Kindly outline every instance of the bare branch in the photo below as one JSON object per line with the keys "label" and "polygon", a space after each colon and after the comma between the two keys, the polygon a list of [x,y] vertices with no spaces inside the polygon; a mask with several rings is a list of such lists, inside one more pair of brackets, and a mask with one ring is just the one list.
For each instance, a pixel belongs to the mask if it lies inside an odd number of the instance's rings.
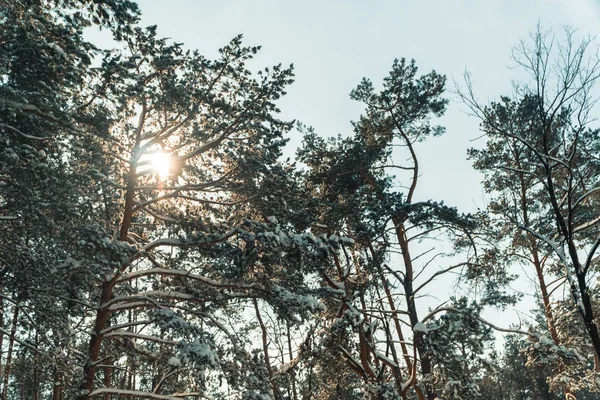
{"label": "bare branch", "polygon": [[454,265],[442,270],[440,270],[435,273],[428,279],[425,282],[415,289],[413,293],[416,295],[418,292],[437,277],[455,269],[462,267],[472,265],[476,265],[469,262],[463,262],[458,264]]}
{"label": "bare branch", "polygon": [[0,123],[0,127],[8,129],[24,137],[29,139],[43,141],[49,140],[52,138],[39,137],[27,134],[23,132],[16,128],[6,124]]}

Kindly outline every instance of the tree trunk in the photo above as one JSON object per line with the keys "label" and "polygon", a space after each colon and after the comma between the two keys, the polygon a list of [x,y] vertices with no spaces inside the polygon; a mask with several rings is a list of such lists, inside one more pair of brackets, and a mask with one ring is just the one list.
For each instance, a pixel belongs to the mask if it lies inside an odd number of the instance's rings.
{"label": "tree trunk", "polygon": [[[3,357],[3,344],[4,334],[0,332],[0,376],[2,376],[3,370],[3,365],[2,361]],[[4,302],[2,298],[0,296],[0,329],[4,330]],[[0,285],[0,291],[2,291],[4,287]]]}
{"label": "tree trunk", "polygon": [[[396,312],[396,308],[393,299],[392,293],[386,280],[382,269],[379,265],[378,271],[386,296],[390,308],[392,312],[392,319],[394,322],[396,332],[403,354],[404,359],[407,366],[409,377],[410,380],[413,369],[413,363],[410,358],[401,327],[399,318]],[[398,365],[398,368],[393,369],[398,393],[405,399],[407,390],[402,391],[402,382],[399,367],[399,361],[395,346],[392,344],[390,348],[391,350],[394,362]],[[416,392],[418,400],[424,400],[425,398],[418,385],[416,384],[418,380],[415,380],[412,386]],[[388,336],[393,340],[393,337],[388,325],[385,328]],[[383,300],[380,299],[382,308],[383,310]],[[374,249],[370,246],[372,254]]]}
{"label": "tree trunk", "polygon": [[[554,323],[554,319],[549,296],[543,272],[543,266],[539,256],[538,246],[535,239],[531,233],[527,233],[529,241],[529,250],[533,259],[533,262],[540,287],[546,320],[551,337],[556,345],[560,345],[557,332]],[[520,205],[524,226],[530,226],[529,209],[527,203],[527,184],[522,173],[519,174],[520,190]],[[522,167],[518,159],[517,167],[522,170]]]}
{"label": "tree trunk", "polygon": [[[534,236],[529,232],[527,232],[529,243],[529,247],[541,292],[545,318],[551,338],[558,347],[560,343],[554,320],[554,318],[547,286],[545,280],[542,262],[539,255],[539,247]],[[528,185],[523,173],[519,173],[520,193],[520,205],[524,226],[530,226],[529,209],[527,202],[528,195],[527,191]],[[563,391],[563,393],[567,399],[572,395],[568,388]],[[523,168],[519,159],[516,159],[518,170],[522,170]],[[559,371],[564,371],[564,366],[562,362],[559,363]]]}
{"label": "tree trunk", "polygon": [[274,381],[274,376],[270,362],[270,359],[268,349],[268,340],[266,327],[261,317],[260,312],[258,307],[258,303],[255,298],[253,301],[256,314],[261,330],[262,336],[263,353],[272,392],[275,400],[280,398],[279,393]]}
{"label": "tree trunk", "polygon": [[[113,369],[110,367],[104,367],[104,386],[107,388],[111,387],[112,383],[112,377]],[[104,394],[103,400],[110,400],[111,395],[109,393],[105,393],[107,394]],[[110,362],[110,359],[106,361]]]}
{"label": "tree trunk", "polygon": [[[291,338],[290,333],[290,326],[289,321],[286,321],[287,337],[287,341],[289,356],[290,362],[293,358],[293,355]],[[292,400],[298,400],[297,395],[296,385],[295,372],[293,369],[291,372]]]}
{"label": "tree trunk", "polygon": [[93,391],[96,371],[96,363],[101,350],[101,346],[104,335],[101,333],[106,326],[110,315],[110,311],[106,305],[110,300],[112,296],[112,291],[115,281],[114,277],[112,280],[103,282],[100,296],[99,307],[96,313],[96,318],[92,335],[89,343],[88,354],[88,359],[84,367],[83,372],[84,379],[82,385],[82,398],[86,400],[91,400],[91,396],[87,395]]}
{"label": "tree trunk", "polygon": [[[405,232],[404,221],[401,215],[392,214],[391,218],[399,245],[400,245],[405,272],[405,278],[403,283],[409,316],[411,324],[414,327],[419,321],[418,315],[414,301],[414,294],[412,285],[414,269],[412,264],[412,260],[409,249],[408,242]],[[419,356],[422,376],[426,379],[431,376],[432,370],[431,362],[425,350],[422,332],[413,332],[414,344]],[[407,198],[407,202],[410,203],[416,187],[418,176],[418,161],[411,143],[403,132],[401,132],[411,153],[414,164],[413,177]],[[364,170],[360,170],[359,172],[366,182],[376,194],[378,198],[383,199],[383,195],[372,176]],[[427,400],[435,400],[437,396],[433,385],[426,383]]]}
{"label": "tree trunk", "polygon": [[[36,351],[34,355],[33,378],[33,400],[38,400],[39,398],[39,361],[39,353]],[[35,336],[35,349],[38,350],[39,342],[39,333],[36,329]]]}
{"label": "tree trunk", "polygon": [[[118,278],[119,271],[116,271],[115,275],[110,279],[105,278],[102,284],[98,308],[93,330],[88,349],[88,358],[83,370],[83,380],[81,388],[81,398],[84,400],[91,400],[89,395],[93,390],[96,371],[96,365],[101,349],[102,343],[104,336],[101,332],[106,328],[111,312],[106,304],[111,300],[114,287]],[[137,160],[138,162],[141,124],[136,134],[136,143],[132,152],[132,157],[130,163],[125,200],[124,211],[119,233],[119,240],[124,242],[128,241],[128,236],[133,216],[134,199],[136,184]],[[141,122],[145,116],[145,106],[139,118]]]}
{"label": "tree trunk", "polygon": [[[545,176],[546,186],[559,232],[566,243],[568,251],[568,256],[571,262],[571,266],[565,264],[565,268],[573,268],[577,278],[577,286],[574,282],[570,282],[574,300],[580,299],[582,304],[577,306],[584,321],[585,327],[593,345],[595,354],[600,357],[600,333],[596,324],[590,296],[586,280],[587,273],[579,261],[579,257],[574,237],[572,216],[570,213],[567,219],[563,216],[556,194],[554,181],[550,164],[545,163]],[[544,153],[550,155],[548,142],[550,127],[546,127],[543,137]],[[569,212],[573,200],[569,185],[568,202]]]}
{"label": "tree trunk", "polygon": [[591,298],[589,295],[586,279],[586,275],[582,273],[577,273],[577,278],[579,285],[579,290],[583,306],[582,310],[579,306],[581,312],[595,351],[595,356],[600,356],[600,333],[595,322],[592,306]]}
{"label": "tree trunk", "polygon": [[[414,299],[413,280],[413,274],[414,270],[409,250],[408,243],[404,229],[403,222],[397,215],[391,218],[394,224],[399,245],[401,249],[405,270],[404,288],[408,314],[412,328],[419,322],[420,322]],[[430,378],[432,373],[432,369],[431,360],[426,353],[423,332],[413,332],[413,341],[419,355],[421,370],[422,375],[426,380]],[[434,400],[438,397],[433,386],[430,382],[426,382],[425,386],[428,400]]]}
{"label": "tree trunk", "polygon": [[55,366],[53,375],[54,377],[53,387],[52,394],[52,400],[62,400],[62,388],[61,377]]}
{"label": "tree trunk", "polygon": [[12,356],[18,322],[19,304],[16,304],[13,316],[12,324],[11,329],[9,341],[9,346],[6,358],[6,365],[5,365],[2,395],[2,399],[7,399],[7,395],[11,368]]}

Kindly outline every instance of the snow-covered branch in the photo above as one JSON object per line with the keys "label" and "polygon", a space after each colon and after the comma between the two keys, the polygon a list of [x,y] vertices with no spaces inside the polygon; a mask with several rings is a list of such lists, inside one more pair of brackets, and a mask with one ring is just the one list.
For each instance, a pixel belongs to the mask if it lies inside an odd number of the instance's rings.
{"label": "snow-covered branch", "polygon": [[588,191],[582,195],[573,203],[572,208],[573,211],[586,199],[591,195],[599,191],[600,191],[600,186],[593,188]]}
{"label": "snow-covered branch", "polygon": [[107,388],[98,388],[87,395],[91,398],[102,395],[107,394],[112,394],[119,395],[119,397],[125,397],[134,398],[149,399],[172,400],[182,400],[189,396],[200,396],[206,399],[211,399],[197,392],[189,393],[175,393],[171,395],[162,395],[149,392],[141,391],[119,389]]}
{"label": "snow-covered branch", "polygon": [[152,323],[152,321],[148,320],[143,320],[139,321],[124,323],[116,325],[110,326],[101,331],[101,335],[102,333],[104,335],[109,333],[110,332],[124,328],[129,327],[148,324]]}
{"label": "snow-covered branch", "polygon": [[139,204],[134,207],[134,212],[143,209],[147,206],[164,200],[173,199],[181,199],[203,204],[221,205],[226,206],[231,206],[243,203],[252,199],[258,196],[258,194],[239,200],[230,202],[224,201],[219,201],[197,198],[192,196],[182,195],[175,192],[162,195]]}
{"label": "snow-covered branch", "polygon": [[583,274],[585,275],[588,271],[594,258],[594,256],[597,250],[600,245],[600,237],[599,235],[593,244],[588,254],[583,270]]}
{"label": "snow-covered branch", "polygon": [[0,329],[0,334],[5,335],[9,337],[13,336],[12,337],[11,339],[30,350],[40,354],[42,354],[38,349],[31,344],[23,341],[15,337],[9,332],[1,328]]}
{"label": "snow-covered branch", "polygon": [[519,228],[524,230],[528,232],[537,238],[541,240],[550,246],[559,257],[564,266],[567,267],[568,263],[566,256],[563,250],[558,246],[556,242],[544,235],[528,227],[523,225],[519,225]]}
{"label": "snow-covered branch", "polygon": [[235,235],[239,229],[235,228],[221,236],[210,240],[204,241],[200,241],[188,240],[176,238],[160,238],[153,241],[149,243],[142,248],[143,251],[149,251],[157,247],[165,246],[168,247],[199,247],[210,246],[224,241]]}
{"label": "snow-covered branch", "polygon": [[[496,325],[488,321],[477,315],[475,318],[484,324],[488,326],[497,331],[508,333],[520,334],[532,337],[538,338],[538,336],[534,333],[516,329],[507,328],[503,328]],[[464,311],[457,309],[453,307],[440,307],[435,309],[425,316],[422,320],[421,324],[428,320],[437,314],[443,311],[450,312],[458,313],[459,314]]]}
{"label": "snow-covered branch", "polygon": [[600,222],[600,216],[578,226],[573,229],[573,233],[576,233],[586,229]]}
{"label": "snow-covered branch", "polygon": [[106,337],[111,337],[116,336],[121,337],[125,337],[142,340],[173,345],[175,345],[179,342],[167,339],[154,336],[141,334],[133,332],[121,330],[110,332],[106,334]]}
{"label": "snow-covered branch", "polygon": [[150,269],[144,269],[125,274],[119,278],[117,282],[122,282],[140,278],[146,276],[156,275],[167,276],[177,276],[199,281],[212,287],[231,289],[252,289],[257,287],[253,284],[233,283],[223,283],[197,274],[193,274],[189,271],[167,269],[163,268],[152,268]]}

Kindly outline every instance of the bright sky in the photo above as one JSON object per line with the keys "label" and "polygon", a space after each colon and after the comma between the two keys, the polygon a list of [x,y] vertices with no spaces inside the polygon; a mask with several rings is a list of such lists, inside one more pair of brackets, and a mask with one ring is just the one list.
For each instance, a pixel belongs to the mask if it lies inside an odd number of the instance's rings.
{"label": "bright sky", "polygon": [[[296,80],[280,103],[283,119],[296,119],[313,127],[323,136],[351,133],[350,121],[357,119],[362,109],[361,105],[349,99],[349,93],[363,77],[370,78],[377,86],[387,74],[394,58],[415,58],[422,74],[434,69],[448,77],[448,88],[453,87],[452,80],[460,80],[466,68],[474,78],[476,91],[484,101],[509,92],[516,73],[511,67],[510,48],[532,31],[539,20],[544,27],[560,30],[561,24],[577,28],[581,34],[600,34],[600,2],[596,0],[515,0],[510,1],[384,0],[361,1],[355,0],[218,0],[139,0],[144,25],[156,24],[160,35],[181,42],[209,57],[216,57],[217,49],[242,32],[246,45],[263,45],[256,62],[256,68],[278,64],[295,64]],[[466,212],[484,204],[479,176],[466,159],[466,149],[472,145],[470,141],[479,136],[477,120],[464,114],[465,107],[454,101],[440,123],[446,126],[447,132],[443,137],[431,139],[418,149],[422,167],[419,197],[441,200]],[[297,137],[291,144],[300,143]]]}
{"label": "bright sky", "polygon": [[[511,91],[511,82],[520,76],[510,57],[511,47],[526,37],[540,21],[543,27],[560,31],[562,25],[572,26],[583,35],[600,35],[600,0],[513,0],[509,1],[441,0],[373,0],[369,1],[347,0],[211,0],[139,0],[144,25],[157,24],[159,35],[171,38],[212,58],[217,57],[217,50],[238,34],[243,33],[245,45],[263,45],[254,67],[261,68],[279,63],[295,65],[296,80],[280,104],[283,119],[295,119],[314,127],[322,136],[346,135],[351,133],[350,121],[357,119],[362,109],[361,105],[350,100],[348,94],[365,76],[378,85],[387,74],[394,58],[414,58],[423,74],[433,69],[448,77],[448,90],[453,87],[453,80],[460,81],[465,70],[471,73],[479,99],[485,103]],[[466,107],[457,102],[452,102],[446,115],[438,122],[448,129],[442,138],[433,138],[416,149],[422,165],[419,198],[441,200],[466,212],[485,206],[485,197],[480,184],[481,178],[466,159],[466,149],[474,144],[470,141],[480,136],[477,120],[464,114]],[[519,286],[531,293],[533,286],[522,277]],[[516,316],[508,317],[504,314],[502,326],[516,321]],[[300,137],[292,139],[292,145],[299,145]]]}

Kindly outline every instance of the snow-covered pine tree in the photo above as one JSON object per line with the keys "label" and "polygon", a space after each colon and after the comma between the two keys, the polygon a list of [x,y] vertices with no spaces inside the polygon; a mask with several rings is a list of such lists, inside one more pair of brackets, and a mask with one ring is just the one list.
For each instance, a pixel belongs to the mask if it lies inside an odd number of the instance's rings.
{"label": "snow-covered pine tree", "polygon": [[[84,222],[78,211],[81,200],[77,187],[77,178],[69,166],[68,138],[78,131],[75,112],[79,91],[92,76],[91,61],[96,53],[94,46],[84,41],[81,31],[93,23],[118,33],[127,31],[130,24],[136,20],[138,6],[128,1],[111,1],[99,2],[82,12],[83,1],[0,1],[0,141],[0,252],[1,278],[0,323],[2,330],[0,342],[3,346],[2,397],[24,396],[28,398],[61,398],[64,385],[73,377],[78,374],[73,351],[75,347],[73,331],[77,327],[72,317],[81,314],[78,291],[86,286],[79,276],[69,273],[70,255],[76,241],[75,232]],[[27,362],[30,368],[16,368]]]}
{"label": "snow-covered pine tree", "polygon": [[[464,215],[440,202],[416,199],[420,170],[417,150],[419,141],[443,133],[443,127],[431,126],[430,119],[444,113],[447,101],[442,96],[446,79],[434,71],[418,77],[415,61],[396,60],[380,92],[376,92],[372,83],[365,79],[350,95],[366,105],[366,111],[355,124],[354,136],[326,141],[309,130],[298,158],[308,166],[306,181],[318,202],[312,214],[318,217],[313,226],[327,234],[352,238],[355,244],[342,243],[343,252],[333,258],[328,269],[321,272],[325,282],[340,294],[329,300],[329,323],[319,341],[330,352],[320,358],[320,378],[325,382],[320,393],[338,397],[352,385],[355,393],[362,393],[369,398],[405,398],[434,399],[444,391],[447,381],[462,387],[474,387],[474,377],[464,373],[457,382],[447,372],[452,368],[433,351],[438,338],[447,344],[448,337],[432,332],[445,327],[435,325],[434,320],[440,313],[453,313],[453,319],[476,321],[478,324],[455,324],[457,330],[465,330],[464,337],[474,333],[477,337],[464,345],[480,345],[471,354],[482,355],[484,345],[489,339],[488,330],[479,326],[478,307],[462,308],[462,299],[427,313],[417,304],[436,279],[447,279],[454,272],[464,271],[464,276],[480,282],[495,282],[486,286],[484,300],[488,303],[510,300],[510,296],[500,296],[502,283],[507,281],[504,269],[496,267],[487,251],[469,252],[473,245],[481,246],[477,238],[478,222],[476,216]],[[453,241],[462,261],[443,257],[443,250],[429,242],[430,247],[418,244],[441,236]],[[344,360],[331,361],[331,354],[336,354]],[[401,178],[405,189],[398,189]],[[407,164],[396,162],[408,158]],[[334,362],[336,369],[328,368]]]}
{"label": "snow-covered pine tree", "polygon": [[[279,223],[266,207],[278,189],[273,182],[292,182],[289,168],[276,164],[290,124],[276,119],[276,102],[292,79],[292,69],[277,66],[252,74],[245,65],[257,52],[259,47],[243,47],[239,36],[221,50],[219,59],[213,61],[157,36],[156,27],[142,28],[134,25],[138,7],[127,1],[98,1],[82,12],[78,1],[40,2],[12,2],[2,9],[3,24],[1,53],[2,127],[1,177],[3,338],[10,341],[4,363],[21,367],[26,360],[34,361],[34,370],[4,368],[4,394],[23,389],[33,397],[107,399],[114,395],[153,398],[171,397],[177,393],[215,394],[228,393],[241,398],[276,397],[271,374],[260,351],[265,347],[254,342],[260,329],[244,311],[255,304],[268,308],[291,325],[322,308],[307,277],[328,256],[329,240],[296,232],[293,225]],[[82,39],[83,27],[102,26],[113,31],[118,49],[100,51]],[[102,64],[92,67],[92,58],[99,57]]]}

